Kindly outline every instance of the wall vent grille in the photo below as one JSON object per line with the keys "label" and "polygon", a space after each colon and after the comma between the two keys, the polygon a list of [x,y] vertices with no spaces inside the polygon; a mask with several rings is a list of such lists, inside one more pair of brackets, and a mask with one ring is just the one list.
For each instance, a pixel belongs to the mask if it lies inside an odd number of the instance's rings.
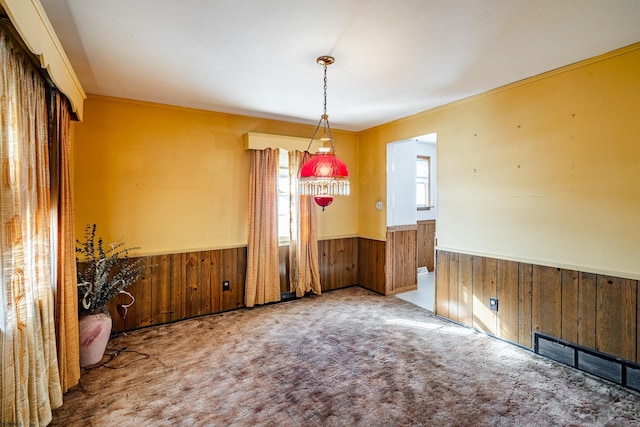
{"label": "wall vent grille", "polygon": [[603,353],[559,339],[536,332],[534,334],[534,349],[535,353],[564,364],[605,379],[623,386],[640,392],[640,365],[633,362]]}

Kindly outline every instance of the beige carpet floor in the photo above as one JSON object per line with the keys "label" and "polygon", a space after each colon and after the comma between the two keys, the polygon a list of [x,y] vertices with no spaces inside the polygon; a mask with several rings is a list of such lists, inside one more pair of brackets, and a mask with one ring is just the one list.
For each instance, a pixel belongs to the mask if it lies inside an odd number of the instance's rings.
{"label": "beige carpet floor", "polygon": [[[617,426],[640,425],[640,394],[545,359],[529,351],[445,321],[409,303],[393,297],[381,297],[357,286],[293,301],[198,318],[144,329],[111,339],[110,351],[126,348],[108,366],[84,371],[79,385],[66,393],[63,407],[55,411],[52,426]],[[144,360],[138,352],[150,355]]]}

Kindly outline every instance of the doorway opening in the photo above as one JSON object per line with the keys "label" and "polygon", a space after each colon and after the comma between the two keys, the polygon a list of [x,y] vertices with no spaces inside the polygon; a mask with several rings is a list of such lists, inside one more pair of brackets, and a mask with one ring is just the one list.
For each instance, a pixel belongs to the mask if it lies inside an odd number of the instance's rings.
{"label": "doorway opening", "polygon": [[399,298],[415,304],[430,311],[435,311],[435,255],[437,208],[437,133],[432,133],[387,144],[387,227],[412,226],[417,227],[416,247],[416,289],[396,294]]}

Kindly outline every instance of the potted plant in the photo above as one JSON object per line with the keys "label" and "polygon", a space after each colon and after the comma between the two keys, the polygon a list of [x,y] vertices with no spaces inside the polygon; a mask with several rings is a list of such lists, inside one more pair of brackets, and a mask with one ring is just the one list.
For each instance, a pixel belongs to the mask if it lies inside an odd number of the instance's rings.
{"label": "potted plant", "polygon": [[101,361],[112,329],[112,320],[106,307],[109,301],[120,293],[125,294],[131,298],[131,303],[117,307],[122,318],[126,317],[126,310],[135,300],[126,289],[138,280],[144,268],[140,260],[129,259],[129,251],[140,248],[124,248],[123,242],[105,244],[102,238],[96,236],[96,224],[85,226],[83,241],[76,240],[76,251],[78,291],[80,349],[80,363],[81,367],[93,365]]}

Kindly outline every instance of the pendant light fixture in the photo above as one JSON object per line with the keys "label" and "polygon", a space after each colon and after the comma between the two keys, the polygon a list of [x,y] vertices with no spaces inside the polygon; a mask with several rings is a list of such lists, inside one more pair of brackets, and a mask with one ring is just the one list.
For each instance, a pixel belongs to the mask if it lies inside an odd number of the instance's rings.
{"label": "pendant light fixture", "polygon": [[332,56],[319,56],[315,62],[324,67],[324,96],[323,113],[310,141],[307,152],[319,131],[322,128],[322,135],[320,139],[323,143],[330,142],[330,147],[323,147],[301,167],[299,179],[300,183],[300,194],[313,196],[315,203],[323,209],[331,204],[335,195],[349,195],[350,191],[347,165],[336,157],[334,143],[327,113],[327,67],[335,62]]}

